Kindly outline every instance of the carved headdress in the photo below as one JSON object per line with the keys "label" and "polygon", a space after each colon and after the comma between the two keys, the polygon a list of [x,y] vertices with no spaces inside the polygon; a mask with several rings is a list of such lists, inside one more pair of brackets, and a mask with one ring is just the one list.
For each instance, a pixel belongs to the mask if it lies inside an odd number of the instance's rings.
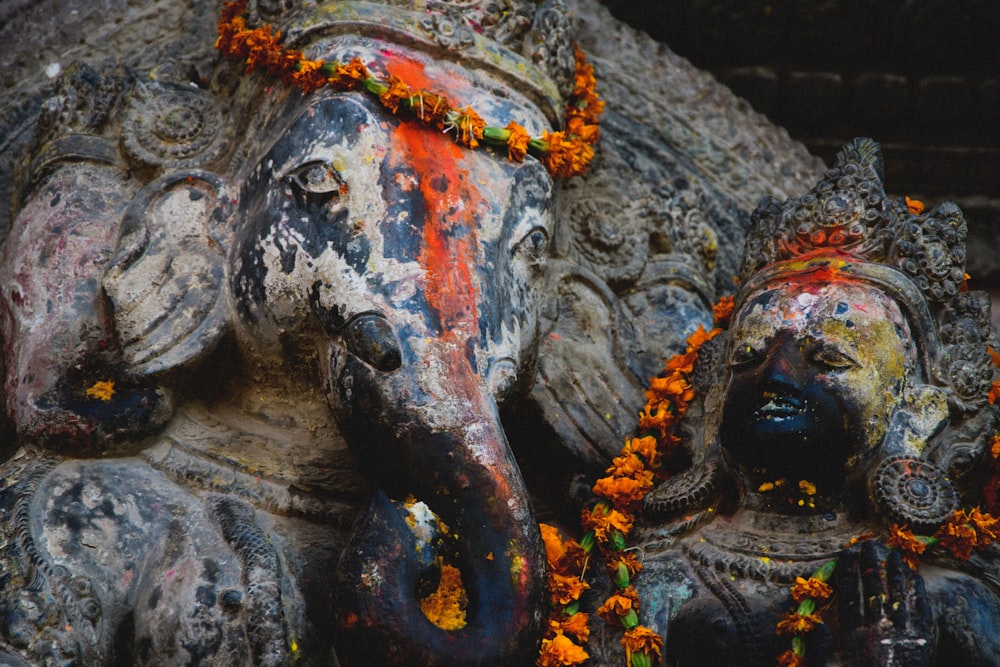
{"label": "carved headdress", "polygon": [[[921,362],[888,424],[882,445],[865,454],[857,471],[886,518],[914,527],[936,527],[962,504],[980,502],[972,466],[983,457],[991,431],[994,412],[987,400],[995,372],[989,350],[998,340],[990,322],[990,302],[986,293],[967,291],[965,269],[966,223],[958,206],[946,202],[926,212],[920,203],[888,198],[884,190],[880,145],[870,139],[856,139],[843,148],[822,180],[806,194],[783,202],[766,196],[752,215],[735,303],[735,313],[756,293],[770,284],[844,280],[870,284],[896,302],[907,320]],[[704,497],[703,485],[713,485],[718,465],[718,444],[709,416],[721,413],[723,337],[717,337],[704,350],[694,377],[700,391],[706,391],[704,462],[647,497],[647,506],[656,511],[679,508],[686,498]]]}
{"label": "carved headdress", "polygon": [[869,139],[855,139],[838,153],[834,165],[808,194],[781,202],[766,196],[752,215],[740,276],[741,288],[737,296],[737,309],[745,297],[765,283],[794,275],[827,271],[873,283],[897,301],[909,319],[922,359],[927,382],[945,389],[953,408],[967,413],[979,410],[985,403],[994,372],[986,346],[995,334],[990,325],[990,306],[987,294],[966,290],[965,261],[966,223],[960,209],[948,201],[927,212],[905,200],[890,200],[884,191],[880,145]]}
{"label": "carved headdress", "polygon": [[251,26],[270,24],[281,30],[284,46],[304,50],[328,38],[343,35],[363,35],[401,44],[429,53],[442,60],[461,61],[464,66],[490,72],[525,94],[543,109],[555,126],[561,123],[563,102],[573,90],[574,58],[569,14],[562,0],[399,0],[326,2],[279,0],[253,0],[247,7],[247,23]]}

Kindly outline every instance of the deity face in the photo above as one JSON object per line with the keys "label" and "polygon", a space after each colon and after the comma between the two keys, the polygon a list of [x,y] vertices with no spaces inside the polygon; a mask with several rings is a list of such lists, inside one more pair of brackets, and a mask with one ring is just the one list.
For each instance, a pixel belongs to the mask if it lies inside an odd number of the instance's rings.
{"label": "deity face", "polygon": [[[350,339],[349,327],[362,318],[374,339],[365,343],[375,356],[366,360],[381,370],[426,358],[429,341],[451,340],[479,375],[487,378],[498,396],[504,394],[534,342],[537,329],[537,283],[546,254],[551,225],[552,180],[541,164],[531,158],[520,164],[507,161],[506,151],[461,148],[452,137],[413,119],[395,116],[363,92],[337,93],[318,91],[285,112],[289,123],[259,160],[241,195],[242,217],[234,262],[234,291],[242,325],[253,329],[251,340],[293,333],[318,322],[329,339]],[[546,124],[544,116],[516,92],[501,96],[485,91],[503,90],[497,82],[485,87],[479,75],[388,44],[375,49],[341,39],[324,57],[344,61],[360,55],[373,71],[402,78],[414,89],[425,88],[474,107],[494,126],[517,120],[536,136]]]}
{"label": "deity face", "polygon": [[751,295],[737,314],[732,325],[727,360],[730,376],[724,403],[720,435],[725,455],[755,484],[784,479],[794,485],[803,479],[816,485],[822,493],[839,489],[849,468],[858,455],[881,443],[891,411],[900,401],[905,379],[915,365],[909,330],[897,304],[872,285],[842,281],[820,285],[788,283],[768,286]]}

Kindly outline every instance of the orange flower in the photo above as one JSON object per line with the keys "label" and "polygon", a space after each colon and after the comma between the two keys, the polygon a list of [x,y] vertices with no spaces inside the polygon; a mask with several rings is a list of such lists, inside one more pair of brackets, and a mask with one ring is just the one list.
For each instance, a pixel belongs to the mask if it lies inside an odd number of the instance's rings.
{"label": "orange flower", "polygon": [[369,71],[360,58],[355,57],[346,65],[337,65],[334,72],[336,84],[339,87],[348,90],[353,89],[359,83],[371,77]]}
{"label": "orange flower", "polygon": [[582,118],[574,116],[569,118],[566,127],[566,135],[573,138],[579,139],[588,144],[594,144],[599,138],[599,126],[595,124],[588,124]]}
{"label": "orange flower", "polygon": [[991,387],[988,394],[988,399],[991,404],[997,404],[1000,399],[1000,380],[996,380],[992,382]]}
{"label": "orange flower", "polygon": [[949,551],[957,558],[964,560],[969,558],[973,549],[983,549],[997,539],[1000,535],[1000,520],[986,513],[982,513],[977,507],[970,510],[956,510],[952,515],[939,529],[934,536],[939,539],[941,546]]}
{"label": "orange flower", "polygon": [[924,211],[925,207],[923,202],[909,197],[905,197],[905,201],[907,206],[910,213],[914,215],[919,215]]}
{"label": "orange flower", "polygon": [[712,306],[713,314],[713,323],[718,327],[728,327],[734,308],[734,296],[723,296]]}
{"label": "orange flower", "polygon": [[612,595],[608,598],[595,613],[608,623],[615,624],[619,623],[619,619],[627,614],[631,610],[638,612],[638,595],[635,588],[631,586]]}
{"label": "orange flower", "polygon": [[828,598],[832,595],[832,588],[826,583],[813,577],[806,579],[802,577],[797,577],[796,582],[791,589],[791,594],[794,600],[799,603],[806,599],[824,600]]}
{"label": "orange flower", "polygon": [[917,539],[912,532],[904,526],[899,526],[893,523],[889,529],[889,538],[887,544],[890,548],[899,549],[902,560],[912,569],[916,570],[919,565],[919,557],[926,550],[927,544]]}
{"label": "orange flower", "polygon": [[553,604],[563,605],[567,605],[579,599],[582,594],[590,585],[583,581],[577,576],[568,576],[559,574],[555,572],[549,572],[549,584],[550,598]]}
{"label": "orange flower", "polygon": [[585,555],[577,541],[570,539],[564,540],[557,529],[553,526],[541,522],[540,529],[550,570],[566,575],[578,572],[581,568]]}
{"label": "orange flower", "polygon": [[525,128],[512,120],[505,128],[511,132],[507,142],[508,158],[513,161],[518,162],[522,162],[527,154],[528,146],[531,138]]}
{"label": "orange flower", "polygon": [[994,434],[991,440],[990,445],[990,453],[993,459],[1000,459],[1000,435]]}
{"label": "orange flower", "polygon": [[631,530],[634,518],[616,509],[612,509],[603,504],[599,504],[590,510],[584,510],[582,520],[585,531],[593,530],[597,539],[602,542],[607,542],[609,538],[607,533],[611,530],[617,530],[626,536]]}
{"label": "orange flower", "polygon": [[632,653],[645,653],[649,655],[655,654],[660,657],[663,644],[663,638],[651,629],[640,625],[626,631],[621,641],[626,651],[626,664],[631,665],[632,657]]}
{"label": "orange flower", "polygon": [[582,612],[578,612],[570,616],[563,616],[558,622],[558,626],[562,632],[574,636],[579,642],[586,642],[589,638],[590,631],[589,622],[589,614]]}
{"label": "orange flower", "polygon": [[557,132],[551,133],[544,131],[542,140],[548,148],[541,160],[555,178],[567,177],[583,173],[593,156],[593,147],[578,139],[567,138],[566,132]]}
{"label": "orange flower", "polygon": [[609,574],[613,577],[616,572],[620,563],[625,565],[630,578],[634,577],[643,567],[635,553],[630,551],[614,553],[614,557],[609,559],[606,563],[606,568]]}
{"label": "orange flower", "polygon": [[453,112],[453,117],[452,121],[458,132],[456,139],[462,144],[474,149],[480,144],[477,142],[483,138],[483,131],[486,126],[486,122],[470,107],[466,107],[466,110]]}
{"label": "orange flower", "polygon": [[646,471],[646,467],[644,461],[635,454],[631,452],[626,452],[623,448],[623,452],[612,460],[612,465],[605,472],[611,475],[618,477],[630,477],[637,476]]}
{"label": "orange flower", "polygon": [[653,471],[643,470],[631,476],[612,476],[598,479],[592,490],[595,495],[605,498],[610,501],[616,506],[628,509],[635,508],[645,497],[653,487]]}
{"label": "orange flower", "polygon": [[574,45],[575,73],[573,95],[574,101],[567,105],[566,114],[567,118],[578,117],[586,123],[597,123],[604,107],[604,102],[600,100],[596,92],[596,80],[593,67],[587,63],[585,55],[581,50]]}
{"label": "orange flower", "polygon": [[660,454],[656,437],[648,436],[637,438],[631,437],[627,438],[625,446],[621,452],[634,454],[642,458],[645,462],[647,468],[657,468],[660,464]]}
{"label": "orange flower", "polygon": [[646,397],[652,399],[668,399],[680,402],[688,402],[694,398],[694,391],[687,379],[682,373],[674,373],[666,377],[655,377],[650,379],[650,387],[646,393]]}
{"label": "orange flower", "polygon": [[321,87],[326,84],[327,78],[322,68],[325,63],[323,61],[303,60],[299,60],[297,69],[291,73],[291,83],[298,86],[303,92],[308,93]]}
{"label": "orange flower", "polygon": [[787,634],[798,635],[809,632],[817,625],[823,623],[821,617],[816,614],[801,614],[790,612],[780,619],[777,624],[776,630],[776,634]]}
{"label": "orange flower", "polygon": [[542,640],[540,653],[536,663],[539,667],[561,667],[580,664],[589,658],[588,654],[579,646],[561,632],[557,632],[553,638]]}
{"label": "orange flower", "polygon": [[667,361],[666,368],[667,372],[676,373],[689,374],[693,372],[698,356],[699,350],[690,348],[684,353],[675,355]]}
{"label": "orange flower", "polygon": [[791,649],[784,652],[778,656],[778,663],[779,667],[804,667],[805,663],[804,657],[796,653]]}
{"label": "orange flower", "polygon": [[692,348],[699,349],[706,342],[714,338],[723,331],[719,328],[714,328],[710,331],[706,332],[701,324],[699,324],[697,330],[689,336],[686,340],[687,345]]}
{"label": "orange flower", "polygon": [[402,100],[412,97],[409,85],[396,76],[390,76],[387,87],[378,97],[382,105],[394,114],[396,114]]}

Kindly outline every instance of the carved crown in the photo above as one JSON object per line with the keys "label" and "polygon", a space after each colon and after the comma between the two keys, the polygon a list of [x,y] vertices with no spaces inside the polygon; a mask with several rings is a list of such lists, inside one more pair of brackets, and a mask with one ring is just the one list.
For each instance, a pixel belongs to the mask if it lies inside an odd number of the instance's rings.
{"label": "carved crown", "polygon": [[563,99],[572,91],[574,80],[574,60],[572,32],[569,13],[562,0],[342,0],[319,2],[312,0],[250,0],[247,16],[250,25],[268,24],[280,28],[287,46],[308,52],[309,46],[323,38],[343,34],[360,35],[381,38],[432,53],[438,58],[453,60],[491,73],[507,81],[534,100],[556,125],[561,124]]}
{"label": "carved crown", "polygon": [[888,199],[883,187],[883,171],[880,145],[871,139],[858,138],[843,147],[823,179],[805,195],[782,202],[766,196],[752,214],[740,276],[741,286],[736,302],[737,308],[750,293],[767,283],[800,274],[825,272],[875,283],[897,301],[908,316],[923,359],[927,381],[949,389],[951,404],[967,411],[982,408],[992,381],[993,369],[987,346],[996,346],[996,335],[990,324],[990,303],[986,293],[966,291],[965,260],[967,225],[960,208],[948,201],[927,212],[903,199]]}

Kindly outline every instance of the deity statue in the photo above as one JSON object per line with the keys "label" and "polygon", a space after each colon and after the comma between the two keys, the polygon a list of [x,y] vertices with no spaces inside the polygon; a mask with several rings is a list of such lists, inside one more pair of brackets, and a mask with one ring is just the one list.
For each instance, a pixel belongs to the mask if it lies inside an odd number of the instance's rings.
{"label": "deity statue", "polygon": [[[747,219],[744,209],[765,188],[792,191],[816,170],[816,160],[706,76],[586,3],[453,1],[311,2],[252,0],[224,8],[219,35],[244,62],[207,59],[185,33],[151,67],[87,64],[69,66],[38,107],[26,156],[0,177],[0,193],[14,192],[0,268],[3,421],[0,472],[0,663],[14,665],[533,664],[545,610],[544,557],[529,491],[509,445],[508,430],[520,439],[523,459],[558,450],[558,465],[530,466],[543,495],[603,466],[635,414],[645,376],[707,316],[716,293],[728,288]],[[571,136],[566,110],[580,110],[573,20],[607,90],[609,112],[590,171],[569,184],[539,146]],[[629,89],[636,71],[647,80],[642,89]],[[764,157],[750,149],[762,143],[775,150]],[[590,155],[572,148],[569,164]]]}
{"label": "deity statue", "polygon": [[[753,214],[729,329],[704,344],[693,372],[695,390],[702,396],[683,423],[683,442],[691,467],[662,483],[644,498],[641,523],[628,542],[641,553],[642,569],[635,580],[643,620],[664,638],[663,659],[669,665],[845,664],[858,665],[997,664],[1000,660],[1000,551],[993,543],[999,523],[983,512],[996,410],[988,399],[995,373],[989,350],[998,348],[986,294],[967,290],[964,269],[966,224],[960,210],[948,202],[925,212],[884,194],[880,148],[872,140],[858,139],[841,149],[835,164],[809,193],[783,201],[766,197]],[[805,612],[793,614],[804,593],[793,600],[790,590],[797,582],[825,589]],[[782,633],[783,623],[807,618],[798,628]],[[968,531],[964,548],[956,534]]]}
{"label": "deity statue", "polygon": [[[573,83],[574,56],[567,38],[554,27],[567,16],[559,5],[483,13],[479,34],[457,25],[447,6],[340,3],[317,6],[242,2],[223,10],[230,34],[253,57],[273,57],[254,48],[279,25],[283,58],[297,48],[296,73],[311,62],[354,63],[355,85],[303,91],[262,74],[242,75],[243,64],[222,66],[212,92],[166,66],[142,81],[77,70],[41,117],[40,150],[30,168],[6,248],[2,274],[8,405],[23,450],[3,465],[2,651],[7,664],[332,664],[371,664],[521,664],[536,651],[544,564],[532,509],[497,414],[528,366],[538,334],[538,286],[552,228],[553,179],[540,161],[459,146],[479,131],[462,124],[476,119],[501,128],[513,122],[531,137],[558,129]],[[421,609],[445,561],[460,570],[467,604],[446,630]],[[449,134],[391,108],[363,86],[408,84],[413,114],[453,108],[439,118]],[[408,522],[433,516],[425,543],[419,543]],[[365,519],[347,535],[356,513]]]}

